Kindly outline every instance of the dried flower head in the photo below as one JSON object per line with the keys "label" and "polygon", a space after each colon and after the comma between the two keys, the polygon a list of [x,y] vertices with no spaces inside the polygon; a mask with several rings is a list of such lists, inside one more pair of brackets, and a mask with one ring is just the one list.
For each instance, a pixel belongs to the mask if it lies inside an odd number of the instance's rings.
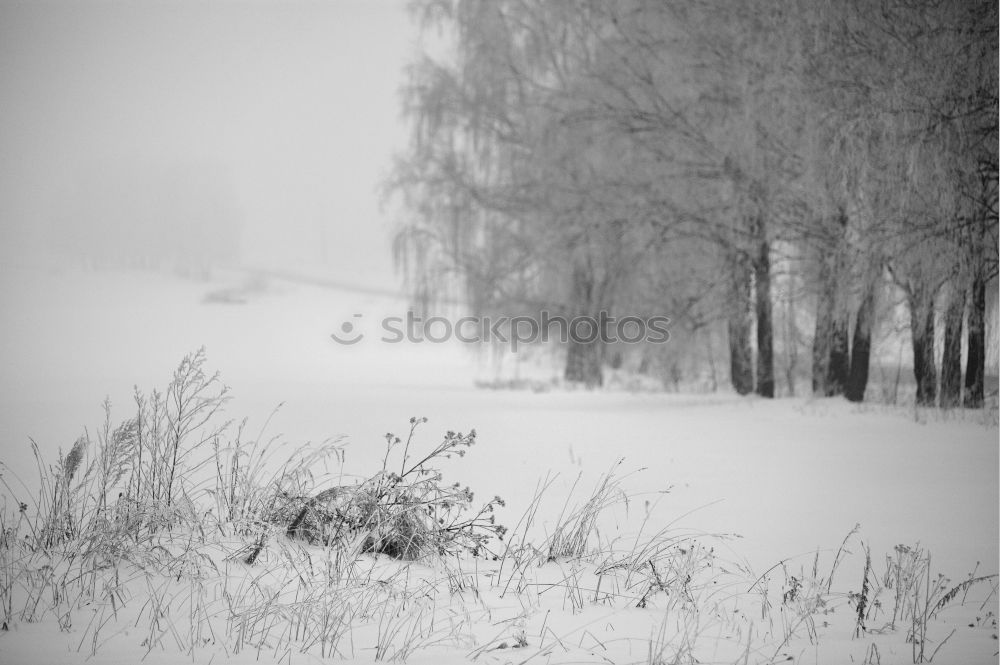
{"label": "dried flower head", "polygon": [[71,479],[82,463],[84,452],[87,442],[86,438],[82,436],[76,440],[69,453],[63,461],[63,470],[64,476],[67,480]]}

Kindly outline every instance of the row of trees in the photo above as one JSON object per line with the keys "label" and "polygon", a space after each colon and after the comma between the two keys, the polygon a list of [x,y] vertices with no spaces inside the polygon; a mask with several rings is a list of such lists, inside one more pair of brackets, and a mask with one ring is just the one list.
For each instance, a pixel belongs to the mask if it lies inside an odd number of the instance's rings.
{"label": "row of trees", "polygon": [[[722,327],[727,340],[731,381],[737,392],[775,396],[775,354],[781,352],[792,391],[802,320],[811,323],[811,379],[815,393],[864,399],[875,330],[899,293],[909,314],[918,403],[981,406],[984,393],[986,288],[997,275],[997,3],[987,0],[848,0],[844,2],[760,0],[415,0],[411,11],[434,38],[409,71],[405,108],[414,126],[410,150],[397,161],[391,184],[411,212],[396,239],[396,257],[421,301],[434,301],[456,286],[475,313],[597,315],[598,311],[671,316],[683,339]],[[569,344],[565,378],[599,385],[608,351],[602,344]],[[940,378],[934,341],[943,322]],[[962,348],[967,359],[963,385]]]}
{"label": "row of trees", "polygon": [[197,161],[173,163],[131,158],[126,159],[97,160],[78,172],[74,184],[57,204],[48,229],[51,244],[67,256],[91,266],[173,270],[192,277],[205,277],[215,266],[238,259],[243,219],[227,173],[218,165]]}

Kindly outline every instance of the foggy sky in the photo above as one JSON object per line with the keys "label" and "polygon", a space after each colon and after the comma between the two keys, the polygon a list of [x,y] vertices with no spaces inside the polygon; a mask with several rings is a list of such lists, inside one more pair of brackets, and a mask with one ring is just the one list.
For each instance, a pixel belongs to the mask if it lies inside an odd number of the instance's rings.
{"label": "foggy sky", "polygon": [[390,216],[380,213],[375,189],[406,137],[399,116],[398,85],[416,36],[401,0],[337,0],[330,2],[221,3],[5,3],[0,6],[0,242],[3,260],[23,260],[28,250],[73,231],[87,235],[98,216],[128,218],[157,206],[170,218],[174,193],[158,174],[183,173],[186,180],[212,190],[213,206],[241,219],[243,256],[248,262],[291,265],[325,263],[346,281],[379,286],[394,285],[386,239]]}

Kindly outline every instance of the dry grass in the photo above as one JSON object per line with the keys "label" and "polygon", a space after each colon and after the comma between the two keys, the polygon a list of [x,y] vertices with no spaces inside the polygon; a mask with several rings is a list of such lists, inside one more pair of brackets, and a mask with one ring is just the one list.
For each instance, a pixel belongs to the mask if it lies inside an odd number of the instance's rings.
{"label": "dry grass", "polygon": [[[382,466],[369,475],[347,475],[339,442],[289,448],[263,426],[254,436],[222,416],[229,391],[205,371],[202,352],[186,357],[164,392],[135,393],[135,414],[115,426],[107,403],[103,425],[48,463],[33,442],[38,479],[30,484],[4,473],[0,516],[0,613],[5,631],[22,622],[54,621],[61,630],[80,634],[77,650],[87,657],[118,644],[139,642],[146,651],[162,650],[196,660],[250,653],[263,660],[288,661],[293,654],[400,662],[420,651],[451,650],[478,661],[505,651],[516,662],[573,660],[586,653],[599,659],[624,643],[646,663],[774,662],[794,639],[822,640],[824,626],[817,619],[840,605],[853,608],[858,636],[904,627],[916,662],[930,662],[945,643],[929,648],[928,628],[946,608],[965,602],[969,589],[995,581],[997,576],[972,573],[960,583],[930,576],[930,556],[920,548],[897,547],[879,580],[868,561],[859,594],[832,591],[834,573],[849,554],[850,533],[822,575],[818,552],[810,570],[793,571],[786,560],[760,576],[718,554],[727,548],[727,537],[657,525],[647,498],[628,495],[617,463],[579,498],[580,477],[564,498],[552,497],[555,477],[546,477],[510,533],[495,520],[504,503],[497,497],[478,504],[471,489],[442,478],[441,461],[465,455],[476,444],[476,433],[449,432],[427,449],[419,441],[424,419],[412,418],[406,439],[387,435]],[[609,639],[582,618],[594,609],[630,616],[649,636]],[[632,505],[647,506],[636,531],[607,538],[607,524],[630,523]],[[785,573],[780,597],[768,591],[769,574],[779,569]]]}

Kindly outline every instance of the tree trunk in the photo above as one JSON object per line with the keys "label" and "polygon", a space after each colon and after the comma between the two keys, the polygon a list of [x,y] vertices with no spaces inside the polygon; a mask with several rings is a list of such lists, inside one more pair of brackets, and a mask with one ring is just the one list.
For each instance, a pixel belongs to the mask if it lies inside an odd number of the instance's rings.
{"label": "tree trunk", "polygon": [[914,357],[914,374],[917,386],[916,397],[917,404],[921,406],[934,406],[936,402],[937,380],[934,352],[934,334],[935,330],[934,319],[933,297],[919,295],[910,298],[911,320],[911,332]]}
{"label": "tree trunk", "polygon": [[816,327],[813,346],[813,393],[828,396],[843,394],[847,382],[849,370],[848,340],[849,324],[844,302],[846,287],[842,284],[847,270],[847,233],[848,217],[844,211],[840,211],[833,221],[830,233],[830,252],[820,258],[821,263],[819,296],[817,302]]}
{"label": "tree trunk", "polygon": [[857,313],[851,350],[850,369],[845,391],[845,395],[848,400],[854,402],[863,402],[869,375],[871,341],[874,312],[876,284],[874,279],[866,280],[865,289]]}
{"label": "tree trunk", "polygon": [[849,280],[847,228],[849,219],[845,211],[841,210],[837,217],[838,230],[840,234],[836,251],[833,283],[835,302],[834,307],[829,369],[827,383],[827,396],[840,395],[845,394],[850,372],[850,358],[849,339],[850,325],[847,299],[850,288]]}
{"label": "tree trunk", "polygon": [[837,312],[836,282],[831,277],[829,282],[822,286],[817,303],[816,325],[813,343],[812,385],[814,394],[828,397],[843,394],[848,381],[850,366],[848,330],[849,323],[847,317]]}
{"label": "tree trunk", "polygon": [[773,318],[772,313],[769,244],[766,237],[766,230],[762,218],[757,218],[753,223],[757,241],[757,253],[753,262],[755,289],[757,348],[757,360],[756,393],[762,397],[773,398],[775,389],[773,349]]}
{"label": "tree trunk", "polygon": [[944,408],[958,407],[961,403],[962,380],[961,357],[961,340],[963,329],[963,321],[965,306],[965,290],[957,289],[951,293],[945,315],[944,326],[945,324],[941,373],[940,407]]}
{"label": "tree trunk", "polygon": [[968,342],[964,403],[967,408],[981,408],[984,403],[985,345],[985,313],[986,309],[985,282],[981,266],[974,275],[971,291],[971,299],[968,318]]}
{"label": "tree trunk", "polygon": [[718,386],[717,374],[712,336],[711,330],[707,330],[705,336],[708,363],[710,371],[711,392],[717,392]]}
{"label": "tree trunk", "polygon": [[577,342],[571,338],[568,343],[564,377],[566,381],[580,382],[589,388],[599,387],[603,385],[603,376],[601,367],[603,352],[603,344],[599,339],[589,343]]}
{"label": "tree trunk", "polygon": [[834,317],[832,328],[829,365],[825,392],[827,396],[841,395],[845,393],[850,370],[849,333],[849,322],[846,316],[839,314]]}
{"label": "tree trunk", "polygon": [[834,300],[832,290],[827,282],[828,277],[821,274],[821,285],[817,300],[815,326],[812,350],[812,390],[815,395],[826,395],[830,361],[830,354],[833,332],[833,312]]}
{"label": "tree trunk", "polygon": [[783,346],[785,358],[785,376],[789,396],[796,396],[796,384],[799,350],[799,338],[797,322],[795,293],[797,288],[793,277],[788,277],[785,299],[783,335]]}
{"label": "tree trunk", "polygon": [[[570,329],[564,374],[565,381],[581,382],[589,388],[599,387],[603,385],[602,364],[605,344],[598,338],[588,342],[584,338],[578,339],[574,338],[574,330]],[[574,265],[572,274],[571,295],[575,316],[591,316],[593,321],[597,321],[599,317],[595,315],[600,308],[597,302],[601,298],[595,294],[595,281],[592,271],[583,261]],[[590,332],[580,328],[579,334],[589,336]]]}
{"label": "tree trunk", "polygon": [[747,258],[741,254],[734,254],[730,261],[730,297],[728,317],[728,339],[730,352],[731,378],[732,385],[738,394],[745,395],[753,391],[754,386],[753,377],[751,338],[751,295],[750,291],[751,273]]}

